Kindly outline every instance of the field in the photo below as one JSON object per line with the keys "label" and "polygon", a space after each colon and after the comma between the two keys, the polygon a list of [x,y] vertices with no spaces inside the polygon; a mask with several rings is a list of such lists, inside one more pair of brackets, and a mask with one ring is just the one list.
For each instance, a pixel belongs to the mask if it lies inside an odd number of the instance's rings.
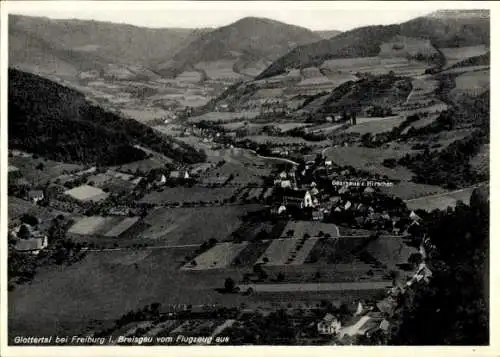
{"label": "field", "polygon": [[92,216],[88,217],[82,217],[70,227],[68,233],[80,235],[102,235],[108,237],[118,237],[133,226],[139,219],[139,217],[111,217]]}
{"label": "field", "polygon": [[358,262],[353,254],[361,249],[367,241],[367,237],[344,237],[337,239],[333,239],[321,238],[310,252],[307,261],[312,263],[327,264],[333,264],[337,265],[343,262],[347,266],[355,261],[356,268],[353,267],[348,270],[362,269],[360,271],[365,271],[365,264],[361,264]]}
{"label": "field", "polygon": [[432,124],[433,123],[437,120],[439,116],[438,114],[433,114],[435,115],[430,115],[427,117],[423,118],[411,123],[409,126],[402,131],[402,134],[406,134],[410,129],[410,128],[419,129],[427,126]]}
{"label": "field", "polygon": [[251,288],[258,293],[261,292],[307,292],[330,291],[339,291],[344,292],[348,291],[379,290],[385,290],[391,287],[392,281],[387,281],[371,282],[357,282],[331,283],[289,284],[256,284],[240,285],[240,289],[244,291],[245,289]]}
{"label": "field", "polygon": [[463,93],[475,97],[480,95],[486,91],[490,89],[490,70],[479,71],[467,72],[458,76],[455,80],[456,86],[449,95],[456,96]]}
{"label": "field", "polygon": [[226,162],[221,166],[210,170],[202,176],[203,180],[207,180],[209,181],[215,179],[218,175],[222,177],[234,176],[233,180],[230,181],[231,184],[237,184],[246,185],[250,183],[255,183],[259,184],[263,181],[261,176],[266,176],[270,174],[271,168],[271,164],[268,160],[260,158],[250,153],[242,151],[238,156],[233,152],[229,152],[225,150],[220,152],[218,158]]}
{"label": "field", "polygon": [[149,226],[139,234],[139,237],[155,240],[164,244],[173,245],[177,244],[182,245],[199,244],[212,238],[223,241],[234,231],[241,225],[241,216],[250,211],[259,209],[259,205],[248,205],[246,206],[210,207],[188,208],[160,208],[151,212],[143,221]]}
{"label": "field", "polygon": [[121,111],[126,117],[131,118],[143,123],[147,123],[151,121],[158,120],[163,120],[167,118],[171,115],[171,112],[162,109],[156,108],[132,109],[127,108],[125,109],[121,109]]}
{"label": "field", "polygon": [[317,133],[326,134],[341,128],[344,124],[321,124],[316,126],[308,127],[305,131],[308,133]]}
{"label": "field", "polygon": [[400,150],[393,150],[378,148],[352,147],[335,147],[325,150],[324,155],[327,159],[332,161],[339,165],[344,166],[350,165],[357,169],[364,170],[381,175],[386,175],[391,179],[408,181],[413,177],[413,173],[409,170],[403,167],[399,166],[391,169],[383,166],[382,161],[387,158],[398,158],[406,153]]}
{"label": "field", "polygon": [[284,88],[262,88],[260,89],[259,89],[253,94],[252,99],[261,99],[274,98],[282,96],[284,93]]}
{"label": "field", "polygon": [[273,240],[269,247],[267,249],[257,261],[256,263],[265,263],[265,265],[284,265],[288,262],[289,264],[289,258],[291,258],[293,252],[296,252],[296,247],[299,242],[299,239],[283,239],[279,240]]}
{"label": "field", "polygon": [[490,69],[490,65],[475,65],[477,66],[472,66],[453,68],[447,69],[441,72],[443,74],[460,74],[477,71],[488,70]]}
{"label": "field", "polygon": [[195,67],[200,70],[204,71],[209,79],[229,81],[235,81],[241,78],[242,75],[233,71],[234,60],[219,60],[221,61],[203,62],[198,63]]}
{"label": "field", "polygon": [[254,264],[258,259],[268,248],[272,241],[270,240],[254,240],[256,241],[249,242],[245,248],[241,251],[237,257],[233,260],[232,265],[240,267],[245,266],[250,266]]}
{"label": "field", "polygon": [[176,81],[177,80],[181,82],[193,83],[197,83],[201,81],[202,79],[202,75],[200,72],[196,71],[185,71],[176,77]]}
{"label": "field", "polygon": [[[53,180],[62,175],[80,171],[84,168],[82,165],[64,163],[38,158],[15,156],[13,157],[9,157],[9,165],[12,165],[18,168],[23,177],[31,184],[38,185],[43,185],[52,180]],[[44,165],[38,169],[36,168],[40,165]]]}
{"label": "field", "polygon": [[98,188],[87,185],[82,185],[71,189],[64,192],[65,194],[70,196],[77,200],[84,201],[90,201],[97,202],[105,199],[110,195]]}
{"label": "field", "polygon": [[431,211],[435,209],[445,210],[448,206],[454,208],[458,200],[460,200],[467,204],[469,203],[471,194],[474,189],[474,187],[468,188],[451,192],[439,194],[433,196],[414,199],[409,200],[405,201],[409,209],[413,210],[420,209]]}
{"label": "field", "polygon": [[273,144],[282,145],[280,144],[287,145],[302,145],[317,146],[326,145],[329,141],[308,141],[302,138],[298,137],[287,137],[289,136],[284,137],[261,135],[255,135],[253,136],[247,136],[242,138],[242,140],[249,140],[254,142],[258,144],[267,144],[265,143]]}
{"label": "field", "polygon": [[240,118],[245,119],[252,119],[259,115],[259,112],[251,112],[212,112],[206,113],[202,115],[194,117],[190,117],[187,121],[189,123],[197,123],[201,121],[218,121],[225,122]]}
{"label": "field", "polygon": [[110,237],[118,237],[129,229],[135,224],[139,221],[139,217],[127,217],[120,222],[105,234],[105,236]]}
{"label": "field", "polygon": [[418,248],[410,247],[403,242],[401,238],[395,237],[382,236],[376,240],[369,243],[366,250],[371,256],[384,265],[387,269],[394,270],[398,270],[398,264],[407,264],[409,256],[413,253],[418,253]]}
{"label": "field", "polygon": [[[269,303],[273,306],[309,306],[320,306],[322,300],[335,301],[349,303],[356,303],[362,300],[378,300],[383,299],[386,295],[386,288],[379,288],[375,289],[355,290],[344,291],[342,290],[322,290],[320,291],[312,289],[309,291],[291,291],[265,292],[261,290],[257,293],[252,295],[250,299],[261,302],[265,301]],[[378,287],[377,285],[373,285],[374,287]],[[294,300],[290,300],[292,296]]]}
{"label": "field", "polygon": [[247,242],[235,243],[228,242],[226,243],[221,243],[216,245],[207,251],[197,256],[193,260],[197,263],[194,265],[189,262],[180,269],[187,270],[195,270],[218,269],[222,269],[228,267],[233,261],[247,245]]}
{"label": "field", "polygon": [[392,71],[398,75],[406,75],[408,76],[422,74],[428,66],[423,63],[413,61],[400,57],[392,57],[388,58],[376,57],[357,57],[359,58],[338,59],[326,60],[321,66],[322,69],[340,74],[355,74],[358,72],[369,72],[375,75],[379,75],[386,74]]}
{"label": "field", "polygon": [[391,116],[393,117],[379,118],[357,118],[357,125],[350,126],[345,132],[350,133],[358,133],[362,135],[366,133],[376,134],[391,131],[395,127],[402,123],[406,118],[399,116]]}
{"label": "field", "polygon": [[168,304],[223,304],[228,307],[237,306],[249,299],[237,294],[220,294],[213,289],[224,285],[224,278],[231,277],[237,281],[241,280],[241,274],[235,270],[226,270],[219,272],[213,269],[210,273],[198,272],[185,272],[177,268],[186,255],[192,254],[193,248],[149,250],[145,256],[137,256],[133,264],[122,264],[134,251],[120,251],[89,253],[85,259],[69,266],[53,266],[39,269],[32,283],[16,287],[9,295],[8,303],[9,333],[10,337],[18,335],[69,335],[82,333],[93,320],[108,321],[118,318],[129,310],[141,308],[148,304],[158,302],[164,306]]}
{"label": "field", "polygon": [[490,50],[484,45],[478,45],[476,46],[471,46],[452,48],[440,48],[440,50],[444,55],[447,62],[447,66],[451,66],[468,58],[473,57],[479,56],[488,52]]}
{"label": "field", "polygon": [[228,187],[212,188],[208,188],[200,186],[186,187],[180,186],[178,187],[164,187],[161,192],[155,191],[149,193],[141,199],[141,203],[147,203],[158,204],[180,202],[191,202],[191,203],[203,201],[204,202],[221,201],[230,198],[234,192],[234,188]]}
{"label": "field", "polygon": [[263,124],[249,123],[246,121],[236,121],[238,122],[225,123],[220,126],[226,130],[236,130],[244,127],[247,129],[253,130],[257,130],[262,128],[268,124]]}
{"label": "field", "polygon": [[291,123],[277,123],[273,125],[278,128],[283,132],[286,132],[297,128],[301,128],[309,126],[311,124],[303,123],[289,122]]}
{"label": "field", "polygon": [[390,187],[380,187],[380,191],[390,196],[395,196],[405,200],[411,199],[424,196],[443,193],[447,192],[445,189],[438,186],[424,184],[406,181],[402,181],[397,183]]}

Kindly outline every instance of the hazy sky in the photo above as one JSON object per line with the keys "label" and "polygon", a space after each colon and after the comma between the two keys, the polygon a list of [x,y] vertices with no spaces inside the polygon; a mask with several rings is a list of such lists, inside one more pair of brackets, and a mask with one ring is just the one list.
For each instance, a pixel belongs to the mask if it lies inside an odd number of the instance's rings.
{"label": "hazy sky", "polygon": [[190,1],[179,2],[175,1],[132,2],[116,1],[107,2],[101,1],[35,1],[31,2],[17,1],[7,1],[8,11],[12,13],[62,19],[74,18],[125,23],[148,27],[182,27],[187,28],[224,26],[246,16],[266,17],[315,30],[325,30],[336,29],[344,31],[357,27],[375,24],[389,24],[403,22],[439,9],[454,8],[481,8],[477,2],[360,2],[315,2],[311,1],[291,2],[262,2]]}

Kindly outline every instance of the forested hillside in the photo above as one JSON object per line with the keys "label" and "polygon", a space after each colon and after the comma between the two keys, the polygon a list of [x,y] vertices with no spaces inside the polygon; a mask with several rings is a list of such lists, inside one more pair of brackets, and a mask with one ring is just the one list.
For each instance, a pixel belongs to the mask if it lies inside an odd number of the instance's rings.
{"label": "forested hillside", "polygon": [[[430,40],[432,44],[438,48],[447,47],[471,46],[489,43],[489,14],[486,10],[484,16],[478,16],[471,18],[420,17],[405,23],[385,26],[367,26],[344,32],[330,39],[300,46],[291,51],[277,60],[263,72],[259,75],[258,79],[270,77],[286,72],[289,68],[303,68],[321,65],[325,60],[337,58],[371,57],[379,54],[381,44],[397,36],[404,36],[421,39]],[[444,62],[443,56],[438,55],[428,59],[437,64]]]}
{"label": "forested hillside", "polygon": [[9,69],[9,98],[8,102],[9,118],[9,148],[26,150],[54,160],[81,163],[94,163],[104,165],[115,165],[145,158],[146,154],[132,145],[138,144],[163,154],[176,161],[187,162],[203,161],[205,155],[182,143],[174,142],[173,139],[161,136],[152,129],[132,119],[125,119],[100,107],[90,104],[81,93],[35,75],[11,69]]}

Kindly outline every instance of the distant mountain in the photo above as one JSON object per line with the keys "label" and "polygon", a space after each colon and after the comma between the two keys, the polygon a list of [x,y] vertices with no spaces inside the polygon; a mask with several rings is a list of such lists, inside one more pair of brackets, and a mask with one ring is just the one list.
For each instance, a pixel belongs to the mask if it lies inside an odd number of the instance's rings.
{"label": "distant mountain", "polygon": [[73,75],[78,72],[94,69],[106,69],[108,64],[121,65],[135,65],[147,67],[152,63],[170,58],[178,51],[207,30],[181,29],[163,29],[145,28],[122,24],[84,20],[57,20],[39,17],[32,17],[16,15],[9,15],[9,62],[11,67],[15,67],[38,73],[50,73],[66,75]]}
{"label": "distant mountain", "polygon": [[233,61],[236,71],[240,71],[245,68],[251,67],[260,62],[272,61],[296,47],[305,44],[314,42],[322,39],[319,35],[307,29],[264,18],[247,17],[236,22],[204,34],[176,54],[171,61],[166,61],[158,65],[158,71],[165,74],[174,75],[186,70],[195,68],[197,64],[225,60]]}
{"label": "distant mountain", "polygon": [[334,37],[340,34],[343,31],[331,30],[325,30],[323,31],[313,31],[317,34],[324,39],[329,39]]}
{"label": "distant mountain", "polygon": [[[490,38],[490,24],[488,11],[483,11],[471,13],[467,11],[463,12],[457,10],[452,13],[445,13],[439,12],[424,17],[420,17],[404,23],[385,26],[368,26],[341,33],[334,38],[300,46],[278,59],[257,77],[259,79],[273,76],[284,73],[289,69],[302,68],[321,65],[325,60],[339,58],[369,57],[378,55],[383,44],[390,41],[399,36],[430,41],[434,47],[449,47],[472,46],[482,44],[489,44]],[[439,60],[439,56],[433,56],[432,60]]]}
{"label": "distant mountain", "polygon": [[88,163],[104,165],[116,165],[146,158],[146,154],[141,150],[134,148],[136,144],[163,154],[177,161],[190,163],[204,160],[204,155],[190,147],[165,136],[159,134],[149,127],[132,119],[126,119],[87,102],[83,94],[41,77],[9,68],[8,79],[9,95],[8,108],[9,113],[8,128],[9,148],[26,150],[51,159],[66,162]]}

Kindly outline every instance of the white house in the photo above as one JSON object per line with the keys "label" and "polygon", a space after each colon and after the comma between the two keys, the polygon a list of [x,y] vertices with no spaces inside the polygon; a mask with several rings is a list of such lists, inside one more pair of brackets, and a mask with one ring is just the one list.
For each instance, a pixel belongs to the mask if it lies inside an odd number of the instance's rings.
{"label": "white house", "polygon": [[421,218],[413,211],[412,210],[409,216],[409,217],[412,221],[417,222],[421,220]]}
{"label": "white house", "polygon": [[157,182],[161,184],[165,184],[167,180],[165,175],[163,174],[159,175],[157,177]]}
{"label": "white house", "polygon": [[306,191],[304,198],[303,207],[312,207],[313,205],[312,197],[310,192],[308,191]]}
{"label": "white house", "polygon": [[332,161],[331,160],[327,160],[326,162],[325,160],[325,166],[330,167],[328,166],[332,166]]}
{"label": "white house", "polygon": [[364,310],[363,306],[361,302],[358,302],[357,308],[355,314],[354,312],[354,316],[358,316],[362,314]]}
{"label": "white house", "polygon": [[332,315],[333,314],[327,313],[322,320],[318,322],[317,327],[319,333],[323,335],[334,335],[338,334],[341,328],[341,323],[339,319]]}
{"label": "white house", "polygon": [[289,180],[284,180],[280,181],[280,186],[283,188],[288,188],[292,187],[292,182]]}

